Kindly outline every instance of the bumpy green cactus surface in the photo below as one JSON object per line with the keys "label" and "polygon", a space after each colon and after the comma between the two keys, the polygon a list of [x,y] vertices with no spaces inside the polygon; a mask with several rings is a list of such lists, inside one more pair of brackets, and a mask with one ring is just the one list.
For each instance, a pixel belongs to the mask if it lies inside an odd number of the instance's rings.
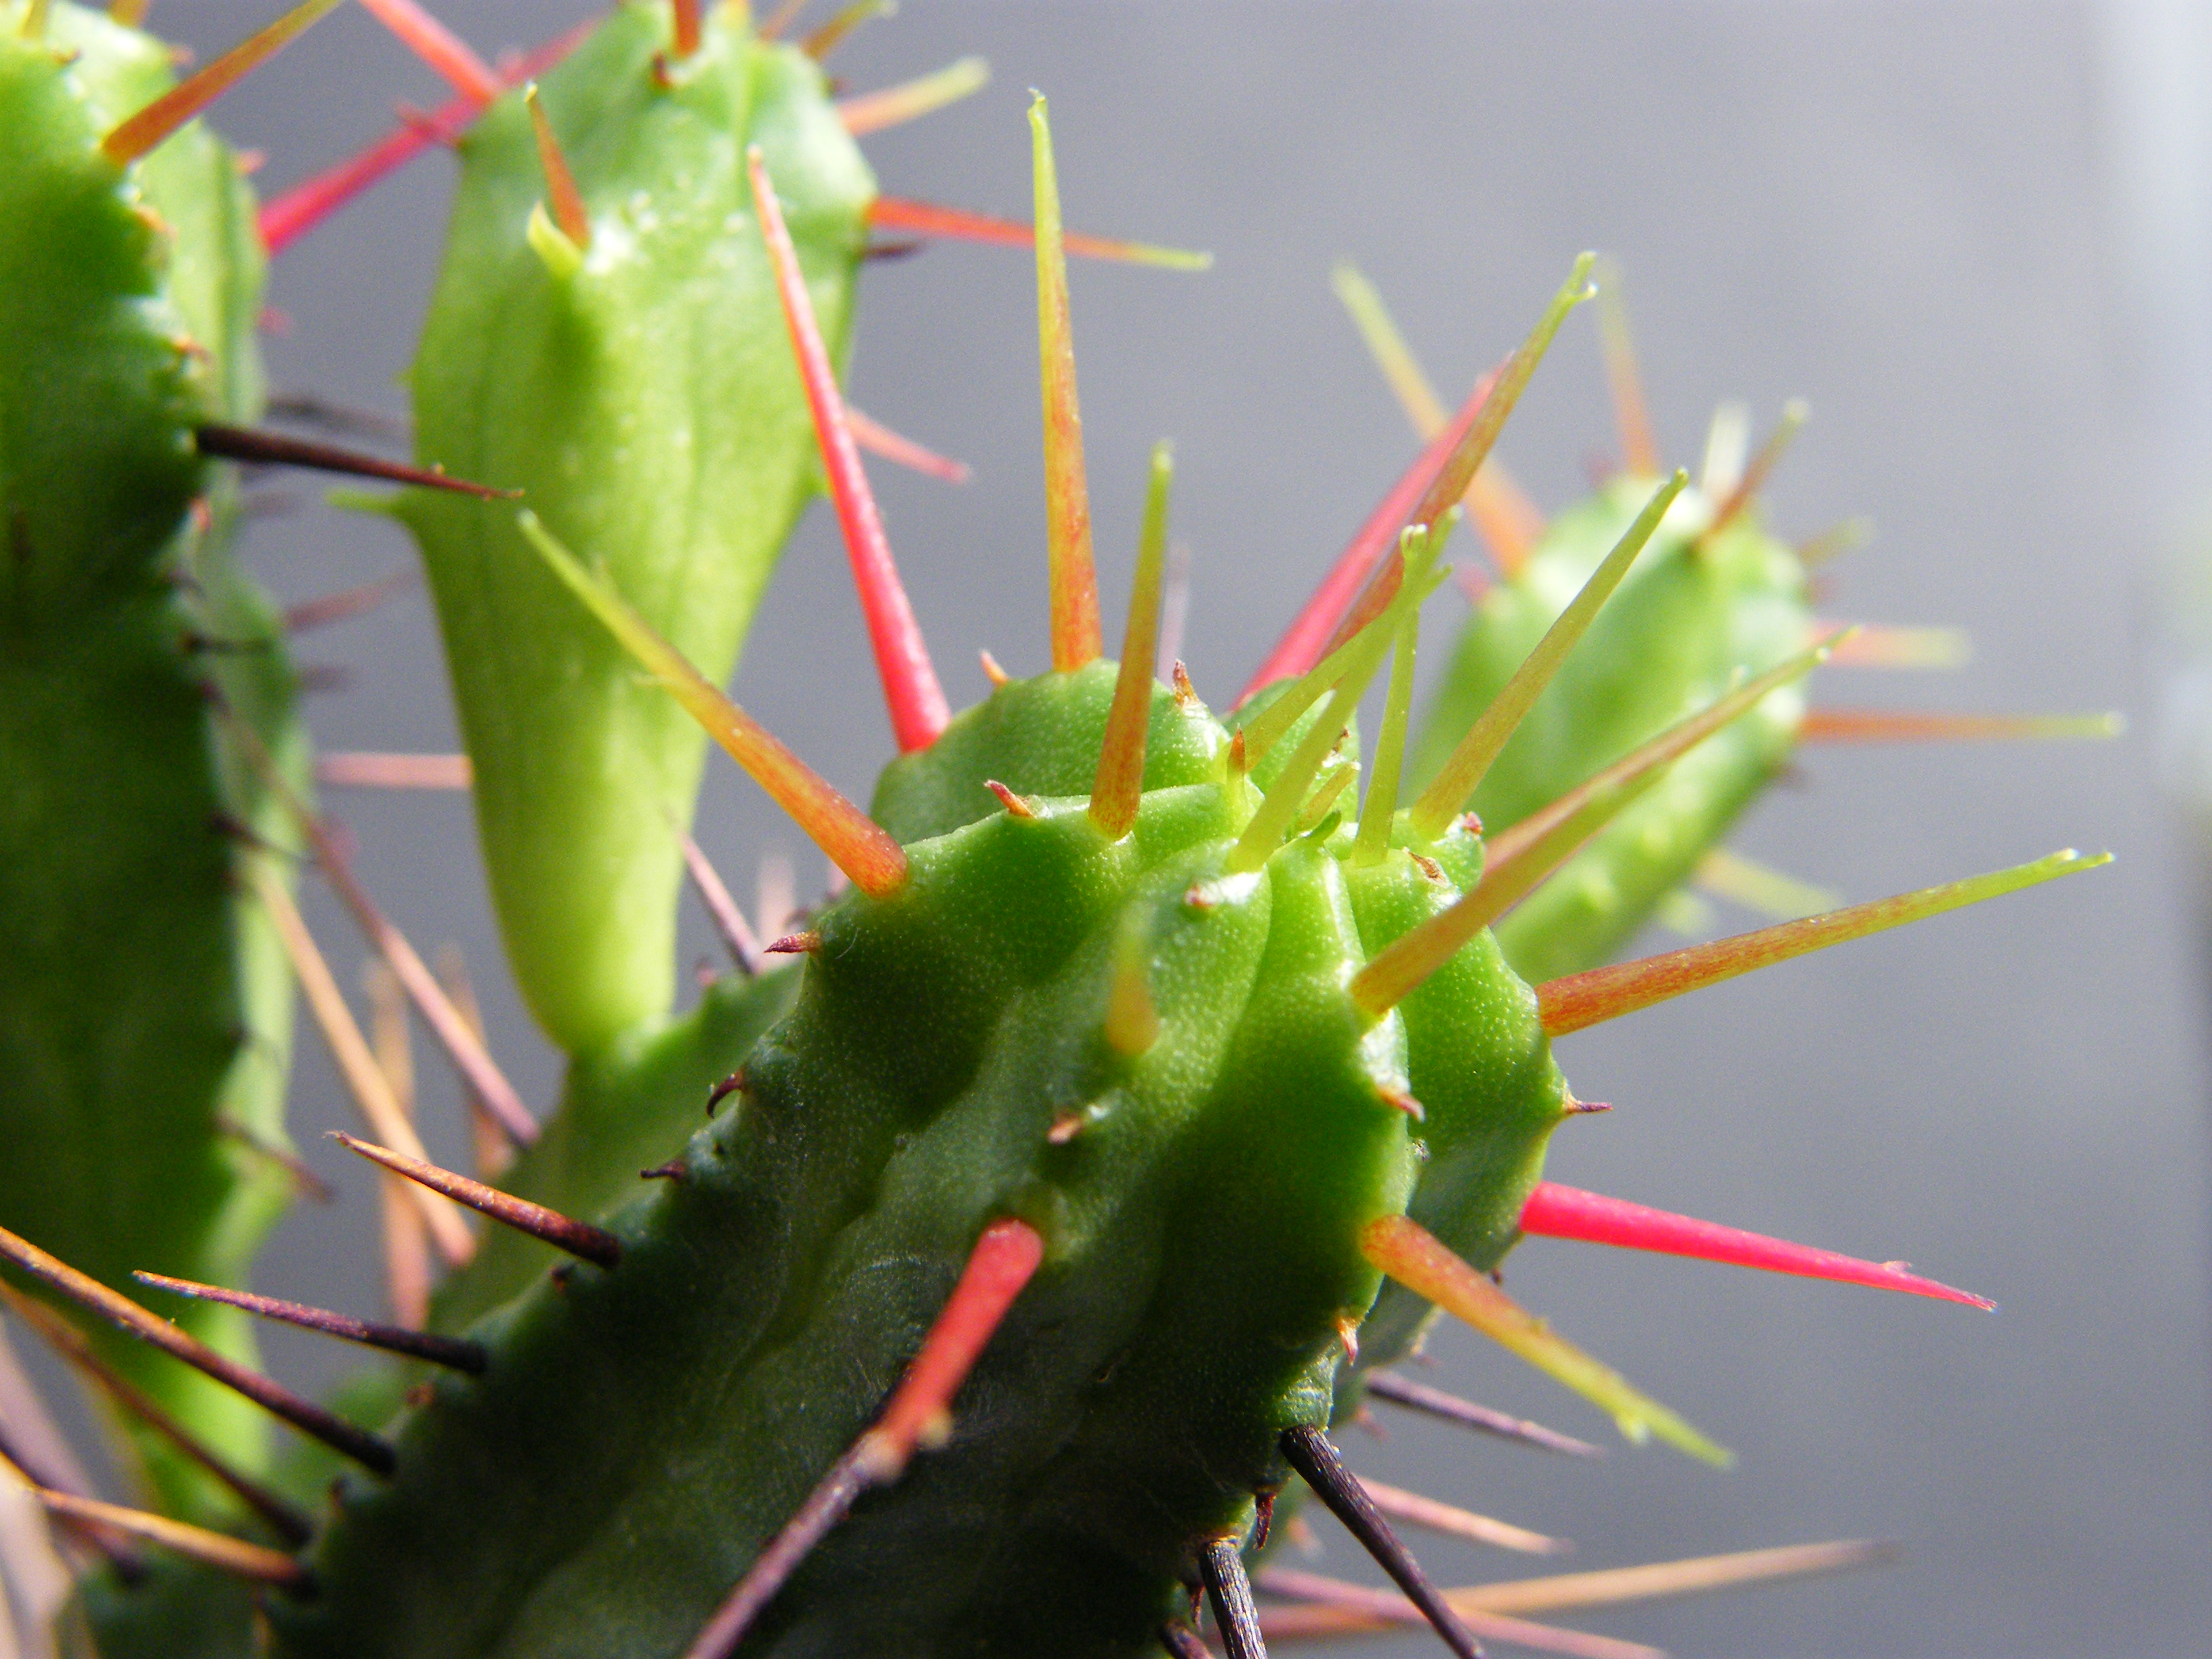
{"label": "bumpy green cactus surface", "polygon": [[[228,550],[228,489],[196,455],[192,431],[203,421],[251,419],[262,395],[252,335],[263,276],[249,195],[233,153],[195,123],[128,167],[102,153],[102,135],[173,84],[168,51],[159,40],[67,3],[52,7],[41,35],[24,36],[25,7],[0,5],[0,1223],[43,1239],[111,1284],[151,1261],[206,1279],[235,1279],[283,1205],[289,1182],[251,1142],[280,1143],[290,1030],[289,978],[274,937],[240,882],[255,835],[281,840],[288,830],[214,712],[219,699],[296,775],[303,751],[277,617]],[[226,1390],[116,1340],[108,1357],[241,1466],[261,1462],[266,1431],[258,1413]],[[228,1513],[224,1495],[160,1441],[139,1443],[165,1501],[187,1513]],[[208,1307],[183,1316],[190,1328],[235,1356],[251,1357],[252,1339],[236,1311]]]}
{"label": "bumpy green cactus surface", "polygon": [[[775,166],[826,332],[843,346],[874,179],[830,105],[822,70],[794,46],[757,41],[742,9],[711,8],[696,53],[674,55],[668,6],[630,0],[543,80],[543,107],[580,192],[589,237],[580,246],[544,217],[549,182],[522,97],[502,99],[461,142],[462,172],[446,258],[412,375],[418,457],[460,476],[521,491],[553,530],[605,557],[625,592],[710,676],[726,678],[789,529],[818,485],[813,440],[745,186],[744,153],[757,143]],[[423,492],[405,503],[437,600],[463,729],[474,762],[476,809],[496,909],[523,996],[550,1034],[570,1054],[589,1051],[666,1012],[673,993],[674,908],[683,875],[678,831],[690,821],[705,748],[696,727],[646,686],[539,566],[509,521]]]}

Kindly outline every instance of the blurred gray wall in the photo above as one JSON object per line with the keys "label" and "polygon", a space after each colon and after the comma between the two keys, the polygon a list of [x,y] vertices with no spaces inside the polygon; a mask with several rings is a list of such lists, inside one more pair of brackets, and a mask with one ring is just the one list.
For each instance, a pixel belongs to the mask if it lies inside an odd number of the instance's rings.
{"label": "blurred gray wall", "polygon": [[[1188,659],[1202,690],[1233,689],[1410,447],[1327,287],[1334,258],[1361,260],[1448,388],[1507,349],[1584,246],[1620,257],[1664,442],[1691,459],[1717,399],[1808,398],[1816,416],[1771,494],[1778,523],[1802,534],[1865,513],[1880,538],[1835,570],[1835,616],[1969,627],[1979,657],[1958,678],[1830,672],[1819,701],[1982,709],[2144,708],[2153,555],[2172,519],[2170,414],[2128,367],[2185,343],[2136,334],[2129,249],[2162,228],[2125,159],[2126,52],[2099,50],[2112,12],[2067,4],[910,3],[860,33],[835,67],[863,88],[980,51],[998,80],[969,105],[868,143],[889,191],[1021,215],[1027,206],[1024,88],[1050,92],[1072,222],[1216,252],[1206,277],[1080,266],[1074,304],[1109,609],[1124,591],[1146,445],[1177,440],[1176,531],[1195,554]],[[1726,1475],[1653,1449],[1575,1468],[1394,1423],[1389,1444],[1355,1448],[1368,1470],[1577,1540],[1586,1565],[1845,1534],[1904,1540],[1905,1565],[1875,1577],[1608,1614],[1591,1625],[1695,1655],[2139,1656],[2202,1654],[2212,1603],[2205,1307],[2204,1054],[2192,944],[2142,736],[2107,745],[1815,752],[1744,830],[1745,851],[1863,898],[2077,844],[2119,853],[2115,868],[1746,981],[1562,1045],[1577,1091],[1620,1109],[1562,1133],[1552,1168],[1565,1181],[1920,1267],[2002,1299],[2001,1316],[1559,1244],[1531,1245],[1510,1264],[1513,1292],[1741,1454]],[[863,408],[976,467],[963,491],[875,468],[890,527],[955,700],[980,694],[979,645],[1024,673],[1045,662],[1030,274],[1014,253],[949,246],[870,271],[854,391]],[[434,156],[283,258],[275,278],[276,383],[392,410],[438,247],[450,163]],[[862,793],[890,744],[827,514],[802,529],[737,679],[738,695],[846,788]],[[421,945],[460,940],[492,1005],[493,1047],[536,1100],[550,1096],[554,1066],[505,989],[461,800],[339,798],[372,887]],[[395,101],[443,95],[361,12],[347,10],[234,96],[221,118],[278,187],[381,131]],[[443,749],[453,737],[437,647],[420,596],[305,646],[353,678],[314,711],[327,748]],[[347,1200],[287,1224],[262,1286],[368,1310],[377,1263],[370,1184],[312,1139],[349,1114],[311,1033],[303,1032],[295,1121]],[[1508,434],[1504,453],[1544,502],[1570,500],[1613,441],[1588,317],[1572,324]],[[255,565],[288,597],[325,592],[410,562],[398,532],[320,508],[303,485],[301,510],[255,529]],[[728,767],[709,786],[701,837],[732,878],[781,848],[812,885],[820,861]],[[1576,1401],[1480,1343],[1446,1336],[1437,1379],[1587,1434],[1605,1427]],[[580,0],[442,0],[439,9],[483,49],[537,40],[582,14]],[[155,21],[208,49],[264,15],[262,0],[162,1]],[[1455,1581],[1541,1569],[1432,1542],[1425,1553]],[[340,914],[318,893],[310,919],[352,975],[359,953]],[[287,1375],[326,1379],[339,1355],[272,1338]],[[430,1066],[431,1140],[459,1157],[445,1079]]]}

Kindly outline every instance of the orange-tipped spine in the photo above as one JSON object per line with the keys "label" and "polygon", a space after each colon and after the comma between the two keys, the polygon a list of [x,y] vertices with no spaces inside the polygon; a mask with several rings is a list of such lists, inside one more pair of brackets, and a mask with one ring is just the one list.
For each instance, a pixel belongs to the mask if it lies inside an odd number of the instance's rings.
{"label": "orange-tipped spine", "polygon": [[1559,1036],[1778,963],[2111,862],[2111,854],[2084,855],[2070,848],[2020,866],[1662,954],[1553,980],[1537,988],[1539,1013],[1547,1035]]}
{"label": "orange-tipped spine", "polygon": [[1036,252],[1047,521],[1052,660],[1055,672],[1070,672],[1098,658],[1103,649],[1081,419],[1078,394],[1060,199],[1046,100],[1038,94],[1030,106],[1036,211]]}
{"label": "orange-tipped spine", "polygon": [[100,148],[106,159],[120,168],[138,161],[337,7],[340,0],[303,0],[301,4],[224,53],[178,86],[117,125],[102,139]]}
{"label": "orange-tipped spine", "polygon": [[491,103],[505,89],[500,78],[459,35],[414,0],[361,0],[363,6],[419,58],[448,83],[454,92],[479,106]]}
{"label": "orange-tipped spine", "polygon": [[587,570],[526,511],[520,519],[520,528],[556,574],[617,639],[747,772],[859,888],[878,900],[898,892],[906,881],[907,858],[897,842],[772,735],[746,711],[707,680],[601,577]]}
{"label": "orange-tipped spine", "polygon": [[[1020,248],[1033,248],[1036,234],[1034,226],[975,211],[880,195],[869,206],[866,218],[872,228],[898,234]],[[1186,271],[1210,270],[1211,254],[1066,231],[1063,227],[1060,238],[1066,255]]]}

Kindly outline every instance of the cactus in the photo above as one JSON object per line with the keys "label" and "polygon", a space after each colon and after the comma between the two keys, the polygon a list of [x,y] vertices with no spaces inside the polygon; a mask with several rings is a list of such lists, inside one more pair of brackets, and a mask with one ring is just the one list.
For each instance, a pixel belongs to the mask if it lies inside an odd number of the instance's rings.
{"label": "cactus", "polygon": [[[1442,1307],[1586,1395],[1630,1434],[1724,1461],[1713,1442],[1516,1306],[1485,1275],[1524,1232],[1598,1239],[1973,1302],[1933,1281],[1543,1182],[1545,1144],[1579,1109],[1551,1054],[1552,1039],[1739,972],[2100,863],[2063,853],[2032,865],[1650,960],[1529,983],[1490,927],[1709,750],[1778,705],[1832,647],[1798,635],[1733,687],[1705,679],[1606,769],[1529,802],[1502,843],[1460,812],[1485,775],[1514,775],[1516,726],[1621,664],[1606,629],[1685,496],[1681,476],[1624,501],[1501,684],[1402,809],[1418,636],[1454,516],[1553,334],[1588,292],[1582,263],[1526,342],[1401,484],[1248,698],[1217,717],[1183,677],[1153,682],[1170,466],[1158,453],[1121,661],[1103,657],[1057,198],[1042,100],[1034,106],[1053,670],[949,714],[872,509],[836,377],[867,185],[848,152],[831,222],[786,223],[817,183],[754,123],[720,131],[713,257],[774,296],[797,368],[759,394],[788,444],[744,503],[742,586],[696,638],[678,583],[686,537],[637,521],[660,501],[668,457],[608,436],[627,408],[670,446],[683,419],[574,347],[578,317],[609,331],[684,316],[679,246],[632,294],[584,295],[637,206],[602,161],[637,161],[578,111],[644,125],[764,81],[827,112],[818,76],[730,15],[624,6],[536,98],[498,105],[470,152],[463,217],[417,378],[420,460],[529,492],[530,506],[404,497],[438,588],[479,791],[523,790],[568,744],[594,761],[546,793],[558,842],[487,801],[481,823],[519,979],[572,1059],[564,1105],[497,1189],[391,1148],[353,1143],[386,1169],[511,1227],[445,1291],[429,1331],[398,1330],[169,1277],[159,1288],[311,1324],[405,1356],[406,1406],[379,1432],[276,1389],[11,1231],[0,1249],[21,1273],[251,1395],[355,1463],[305,1547],[287,1551],[41,1491],[78,1524],[138,1533],[270,1588],[263,1608],[279,1654],[1193,1653],[1201,1590],[1233,1656],[1264,1652],[1244,1559],[1293,1473],[1345,1520],[1407,1594],[1320,1608],[1352,1624],[1418,1611],[1464,1656],[1479,1624],[1518,1639],[1565,1640],[1435,1589],[1328,1437]],[[814,442],[847,531],[901,749],[864,815],[715,690],[808,477]],[[729,983],[667,1024],[666,928],[698,753],[672,711],[718,739],[822,846],[854,889],[780,945],[799,969]],[[242,1651],[238,1610],[196,1632],[123,1593],[100,1616],[112,1651]],[[633,940],[608,907],[553,930],[520,910],[578,852],[552,890],[642,895]],[[341,882],[340,851],[272,764],[259,781]],[[460,1018],[387,928],[377,934],[434,1022]],[[1351,713],[1390,664],[1372,763],[1363,763]],[[708,1078],[744,1059],[707,1097],[711,1122],[676,1146]],[[494,315],[532,349],[485,348]],[[588,694],[548,697],[545,665]]]}
{"label": "cactus", "polygon": [[[232,151],[196,122],[154,149],[173,81],[167,49],[152,37],[76,6],[8,4],[0,12],[0,325],[12,343],[0,368],[0,515],[12,550],[0,612],[0,1079],[10,1152],[0,1174],[0,1220],[52,1243],[111,1284],[149,1259],[226,1281],[241,1275],[288,1195],[291,1179],[264,1150],[282,1144],[290,988],[266,915],[242,885],[243,871],[289,828],[215,711],[218,701],[296,778],[305,754],[279,619],[228,550],[233,489],[195,451],[198,428],[253,421],[263,398],[254,335],[263,273],[248,192]],[[231,1461],[252,1469],[265,1461],[264,1422],[229,1391],[103,1337],[100,1353]],[[235,1501],[143,1426],[133,1438],[164,1501],[187,1515],[230,1515]],[[252,1358],[251,1331],[234,1310],[191,1311],[187,1326],[238,1359]],[[150,106],[158,122],[136,130],[126,118]]]}

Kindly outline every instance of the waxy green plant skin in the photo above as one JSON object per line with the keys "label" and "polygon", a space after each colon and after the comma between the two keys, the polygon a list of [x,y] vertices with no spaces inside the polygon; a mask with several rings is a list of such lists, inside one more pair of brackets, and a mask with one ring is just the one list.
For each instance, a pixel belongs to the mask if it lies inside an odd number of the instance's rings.
{"label": "waxy green plant skin", "polygon": [[[243,889],[256,836],[283,842],[290,830],[218,710],[228,709],[296,780],[305,753],[278,616],[230,554],[230,484],[195,453],[195,427],[253,418],[263,394],[253,335],[264,275],[250,196],[234,154],[196,122],[129,166],[102,153],[102,135],[174,83],[167,46],[152,37],[64,3],[27,39],[21,3],[0,8],[0,1224],[40,1238],[112,1285],[150,1260],[210,1279],[239,1280],[289,1194],[289,1177],[248,1142],[280,1145],[290,1032],[289,977],[265,915]],[[266,1419],[228,1390],[102,1333],[106,1357],[242,1468],[264,1462]],[[136,1453],[165,1504],[186,1515],[230,1516],[235,1503],[159,1439],[136,1430]],[[179,1314],[191,1330],[240,1359],[254,1352],[246,1322],[234,1310],[205,1306]]]}
{"label": "waxy green plant skin", "polygon": [[[419,459],[488,484],[520,490],[554,532],[605,558],[623,592],[711,678],[726,678],[789,530],[819,486],[812,432],[746,188],[744,154],[757,143],[774,168],[826,336],[842,354],[874,179],[830,103],[821,69],[794,46],[757,40],[741,8],[711,7],[696,53],[674,56],[667,5],[623,3],[541,82],[543,106],[590,221],[588,246],[548,240],[548,181],[521,95],[502,98],[466,137],[446,257],[411,378]],[[635,672],[541,568],[507,516],[415,491],[400,509],[420,544],[438,608],[462,728],[474,765],[476,811],[495,908],[525,1002],[561,1048],[586,1054],[666,1013],[674,992],[674,913],[683,876],[678,831],[691,820],[706,739]]]}
{"label": "waxy green plant skin", "polygon": [[[1617,592],[1467,803],[1492,836],[1517,823],[1638,744],[1725,694],[1741,676],[1759,675],[1803,650],[1814,638],[1805,570],[1793,550],[1765,532],[1749,505],[1713,534],[1705,533],[1719,504],[1693,487],[1681,494]],[[1496,936],[1518,972],[1537,981],[1607,962],[1634,937],[1790,760],[1806,704],[1802,690],[1783,690],[1678,761],[1647,794],[1603,830],[1554,878],[1498,922]],[[1424,719],[1413,768],[1419,781],[1432,775],[1468,725],[1490,702],[1648,500],[1654,480],[1623,474],[1555,517],[1520,569],[1490,589],[1463,626]]]}
{"label": "waxy green plant skin", "polygon": [[[1442,983],[1377,1024],[1351,1004],[1345,982],[1374,950],[1459,894],[1396,850],[1370,869],[1348,869],[1349,830],[1292,842],[1248,876],[1222,873],[1246,812],[1218,774],[1226,731],[1156,687],[1155,726],[1176,723],[1128,836],[1108,841],[1076,798],[1036,797],[1032,815],[960,809],[970,756],[987,745],[1016,790],[1096,750],[1115,674],[1105,664],[1005,688],[949,727],[939,745],[896,763],[898,785],[968,823],[907,843],[908,884],[887,900],[853,893],[821,915],[793,1009],[746,1061],[744,1089],[686,1149],[682,1174],[617,1215],[621,1266],[580,1268],[478,1328],[495,1352],[483,1380],[445,1384],[400,1437],[401,1476],[382,1491],[349,1481],[338,1522],[313,1558],[318,1598],[278,1612],[283,1651],[304,1654],[672,1654],[874,1410],[987,1220],[1018,1214],[1047,1238],[1047,1263],[969,1384],[956,1437],[817,1549],[746,1652],[1119,1654],[1143,1651],[1176,1603],[1195,1540],[1249,1526],[1254,1492],[1281,1485],[1280,1431],[1328,1420],[1344,1323],[1365,1311],[1379,1282],[1358,1245],[1362,1225],[1409,1204],[1493,1259],[1506,1243],[1565,1098],[1528,993],[1485,941]],[[1138,938],[1158,1032],[1139,1054],[1121,1053],[1104,1028],[1122,939]],[[1433,851],[1471,880],[1480,848],[1457,831]],[[989,741],[1011,730],[1037,738],[1034,769]],[[1430,1109],[1418,1126],[1393,1099],[1410,1089]]]}

